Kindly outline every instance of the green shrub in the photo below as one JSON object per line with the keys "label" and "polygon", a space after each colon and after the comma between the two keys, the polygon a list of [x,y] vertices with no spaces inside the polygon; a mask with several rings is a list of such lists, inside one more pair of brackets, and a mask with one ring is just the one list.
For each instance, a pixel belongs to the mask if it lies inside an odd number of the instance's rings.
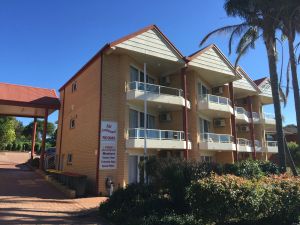
{"label": "green shrub", "polygon": [[162,216],[152,215],[144,219],[141,225],[204,225],[204,224],[208,225],[208,223],[205,223],[200,220],[195,218],[192,214],[179,215],[174,213],[171,214]]}
{"label": "green shrub", "polygon": [[143,218],[145,216],[168,213],[173,208],[169,201],[159,194],[153,186],[140,184],[130,184],[124,189],[120,189],[116,190],[112,196],[105,202],[100,205],[99,209],[101,215],[116,224],[129,225],[140,225]]}
{"label": "green shrub", "polygon": [[205,221],[213,223],[242,224],[276,224],[279,220],[281,224],[290,224],[297,221],[300,214],[300,179],[266,177],[259,180],[251,180],[231,175],[224,175],[222,176],[212,176],[192,183],[187,190],[186,199],[194,216]]}
{"label": "green shrub", "polygon": [[278,165],[270,161],[257,161],[259,166],[261,170],[264,174],[265,175],[279,175],[280,173],[280,169]]}
{"label": "green shrub", "polygon": [[227,174],[232,174],[237,176],[246,178],[250,179],[255,178],[259,178],[263,176],[264,174],[259,164],[259,161],[249,160],[243,160],[245,161],[240,161],[236,163],[231,166],[227,165],[225,169],[224,167],[224,173]]}
{"label": "green shrub", "polygon": [[6,150],[12,150],[12,144],[8,143],[6,146]]}

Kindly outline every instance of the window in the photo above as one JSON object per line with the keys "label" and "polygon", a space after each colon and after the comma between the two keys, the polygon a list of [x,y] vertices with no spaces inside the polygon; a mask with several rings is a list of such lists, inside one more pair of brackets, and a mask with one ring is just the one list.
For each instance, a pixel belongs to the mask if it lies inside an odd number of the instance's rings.
{"label": "window", "polygon": [[77,89],[77,82],[75,80],[72,84],[72,93],[76,91]]}
{"label": "window", "polygon": [[[136,81],[140,82],[144,82],[144,75],[143,71],[136,68],[132,66],[130,66],[130,81],[132,82]],[[155,83],[155,79],[147,74],[146,81],[148,83],[153,84]]]}
{"label": "window", "polygon": [[[132,109],[130,109],[129,116],[129,124],[130,128],[143,128],[144,126],[144,113],[142,112],[137,111]],[[147,128],[150,129],[154,129],[155,127],[155,116],[147,114]]]}
{"label": "window", "polygon": [[201,162],[205,163],[209,163],[213,162],[213,157],[211,156],[201,156]]}
{"label": "window", "polygon": [[200,133],[209,133],[210,131],[210,122],[204,119],[200,118],[199,121],[200,129]]}
{"label": "window", "polygon": [[70,153],[68,153],[67,158],[67,164],[72,164],[72,154]]}
{"label": "window", "polygon": [[198,96],[200,96],[200,97],[204,95],[208,94],[209,90],[208,92],[208,88],[201,83],[198,83]]}
{"label": "window", "polygon": [[75,127],[75,123],[76,125],[75,120],[76,119],[70,119],[70,129],[74,129]]}

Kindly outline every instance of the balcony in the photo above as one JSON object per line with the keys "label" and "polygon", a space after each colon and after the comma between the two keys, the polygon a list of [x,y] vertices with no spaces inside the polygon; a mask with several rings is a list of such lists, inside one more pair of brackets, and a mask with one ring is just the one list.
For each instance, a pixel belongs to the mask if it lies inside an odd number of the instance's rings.
{"label": "balcony", "polygon": [[[145,101],[144,100],[146,96],[146,100],[150,103],[158,103],[172,105],[177,106],[181,106],[179,107],[185,106],[185,100],[183,96],[183,90],[175,88],[152,84],[147,83],[146,86],[144,82],[140,82],[134,81],[136,82],[132,82],[128,83],[127,90],[127,100]],[[190,103],[191,102],[187,101],[187,107],[190,108]],[[146,90],[146,95],[145,92],[145,88]]]}
{"label": "balcony", "polygon": [[238,151],[241,152],[252,152],[253,150],[251,141],[247,139],[241,138],[237,138],[237,143]]}
{"label": "balcony", "polygon": [[276,124],[275,116],[274,114],[264,113],[263,113],[262,117],[262,121],[263,121],[265,125],[271,125],[275,126]]}
{"label": "balcony", "polygon": [[260,117],[259,113],[255,112],[252,112],[253,123],[256,124],[260,123],[261,120]]}
{"label": "balcony", "polygon": [[236,119],[236,123],[249,123],[251,121],[249,117],[250,117],[250,113],[247,111],[242,107],[235,107]]}
{"label": "balcony", "polygon": [[222,151],[231,151],[235,150],[235,145],[233,142],[233,138],[231,135],[223,134],[206,133],[202,133],[200,136],[199,150],[203,150]]}
{"label": "balcony", "polygon": [[278,153],[278,146],[277,141],[267,141],[265,144],[266,151],[270,153]]}
{"label": "balcony", "polygon": [[227,118],[231,116],[232,113],[233,115],[233,109],[231,105],[231,100],[228,98],[207,94],[199,97],[198,108],[199,111],[202,111],[200,112],[209,116],[220,117],[222,117]]}
{"label": "balcony", "polygon": [[[186,146],[185,135],[183,131],[161,130],[155,129],[148,129],[146,130],[147,140],[147,148],[150,149],[179,149],[181,150],[186,148]],[[132,129],[128,129],[127,134],[128,137],[126,141],[126,148],[144,148],[144,141],[145,133],[144,128],[130,128]],[[189,140],[188,145],[188,149],[191,149],[191,143]]]}

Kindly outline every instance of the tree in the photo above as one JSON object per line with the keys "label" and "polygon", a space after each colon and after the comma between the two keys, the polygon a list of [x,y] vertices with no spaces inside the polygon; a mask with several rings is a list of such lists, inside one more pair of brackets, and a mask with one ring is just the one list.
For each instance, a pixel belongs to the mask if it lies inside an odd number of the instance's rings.
{"label": "tree", "polygon": [[[288,65],[291,69],[294,98],[295,109],[296,113],[297,129],[298,132],[297,137],[297,142],[300,143],[300,104],[299,87],[297,71],[297,63],[296,59],[294,41],[295,43],[296,32],[300,30],[300,2],[296,0],[277,0],[277,10],[280,17],[280,28],[283,34],[288,40],[289,56],[289,63]],[[286,95],[288,95],[289,86],[289,82],[287,82],[287,90]],[[286,79],[289,80],[289,77]],[[286,75],[289,76],[289,74]]]}
{"label": "tree", "polygon": [[16,138],[15,128],[16,122],[15,118],[13,117],[2,117],[1,115],[0,120],[0,148],[3,149],[5,148],[7,144],[11,144]]}
{"label": "tree", "polygon": [[[27,139],[31,140],[32,136],[33,124],[35,123],[33,122],[30,123],[24,127],[23,134]],[[42,136],[43,132],[43,120],[37,120],[37,140],[40,140]],[[52,136],[55,130],[55,124],[50,122],[48,122],[47,127],[47,136]]]}
{"label": "tree", "polygon": [[266,48],[268,60],[274,107],[276,123],[276,127],[278,142],[279,160],[280,166],[284,172],[286,169],[286,163],[284,141],[282,125],[282,120],[279,87],[277,68],[276,35],[276,31],[279,27],[280,24],[273,0],[225,0],[224,8],[228,16],[238,17],[244,21],[240,24],[220,28],[211,32],[202,40],[201,44],[203,44],[211,35],[224,32],[226,33],[230,33],[229,46],[229,52],[231,53],[233,39],[237,36],[241,37],[237,46],[236,52],[238,56],[235,63],[236,68],[240,59],[250,48],[254,49],[256,42],[259,38],[263,39]]}

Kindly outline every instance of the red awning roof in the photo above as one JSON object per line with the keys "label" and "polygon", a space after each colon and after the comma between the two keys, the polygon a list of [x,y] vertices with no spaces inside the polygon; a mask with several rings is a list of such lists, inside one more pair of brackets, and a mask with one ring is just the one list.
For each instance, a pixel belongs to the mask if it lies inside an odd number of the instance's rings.
{"label": "red awning roof", "polygon": [[13,105],[27,107],[45,108],[52,109],[59,109],[60,103],[58,96],[56,94],[55,90],[51,89],[47,89],[27,86],[11,84],[4,83],[0,83],[0,105]]}

